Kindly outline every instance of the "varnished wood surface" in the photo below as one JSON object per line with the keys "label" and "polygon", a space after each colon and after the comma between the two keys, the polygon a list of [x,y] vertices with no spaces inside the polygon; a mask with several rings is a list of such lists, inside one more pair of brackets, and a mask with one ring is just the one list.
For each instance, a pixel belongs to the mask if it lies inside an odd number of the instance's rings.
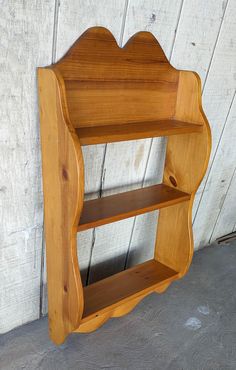
{"label": "varnished wood surface", "polygon": [[113,36],[108,30],[100,27],[94,27],[86,31],[77,41],[65,56],[53,67],[59,70],[65,82],[69,114],[73,127],[85,127],[123,124],[135,121],[154,121],[158,119],[168,119],[174,116],[177,92],[179,72],[170,65],[162,49],[153,35],[146,32],[140,32],[131,38],[124,48],[120,48]]}
{"label": "varnished wood surface", "polygon": [[57,344],[63,343],[67,335],[76,328],[82,315],[83,305],[83,293],[77,258],[77,225],[83,202],[83,180],[84,176],[82,154],[77,135],[70,125],[64,105],[63,88],[53,71],[49,69],[40,69],[38,70],[40,102],[41,140],[42,148],[43,172],[44,207],[45,232],[46,242],[47,270],[48,300],[49,324],[50,337]]}
{"label": "varnished wood surface", "polygon": [[143,122],[126,124],[120,125],[100,126],[81,128],[76,128],[80,141],[81,145],[88,145],[99,144],[103,143],[124,141],[148,138],[174,135],[178,135],[190,133],[196,133],[202,131],[202,125],[200,124],[174,120],[162,120],[154,122]]}
{"label": "varnished wood surface", "polygon": [[190,199],[190,194],[185,193],[163,184],[160,184],[152,186],[127,192],[87,201],[84,202],[83,208],[79,222],[78,231],[82,231],[88,229],[124,219],[130,217],[173,205],[177,203],[186,201]]}
{"label": "varnished wood surface", "polygon": [[165,166],[164,171],[163,182],[169,186],[176,187],[180,190],[191,194],[191,198],[189,202],[178,204],[172,207],[160,210],[155,251],[155,258],[161,262],[178,271],[183,276],[187,271],[190,265],[192,259],[194,247],[192,228],[192,207],[195,194],[206,171],[209,159],[211,147],[211,135],[208,122],[202,108],[201,97],[201,84],[199,76],[192,72],[181,71],[180,76],[176,109],[176,118],[192,122],[197,121],[203,123],[203,129],[201,133],[197,134],[191,134],[168,137]]}
{"label": "varnished wood surface", "polygon": [[170,281],[178,277],[177,272],[154,260],[151,260],[107,278],[84,288],[84,298],[85,302],[84,311],[82,322],[85,322],[93,318],[97,315],[105,313],[126,302],[133,300],[139,296],[153,291],[164,282]]}

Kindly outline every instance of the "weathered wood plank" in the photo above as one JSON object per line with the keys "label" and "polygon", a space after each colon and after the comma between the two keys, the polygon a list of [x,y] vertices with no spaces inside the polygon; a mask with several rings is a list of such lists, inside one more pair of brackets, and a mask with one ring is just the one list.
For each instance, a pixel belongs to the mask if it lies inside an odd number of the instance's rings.
{"label": "weathered wood plank", "polygon": [[[104,170],[103,192],[107,195],[121,190],[124,191],[129,190],[143,185],[144,178],[152,140],[145,140],[114,144],[108,144],[107,149]],[[168,56],[170,52],[174,37],[181,1],[176,1],[174,4],[169,0],[163,3],[162,1],[135,1],[131,0],[129,3],[125,26],[123,45],[135,33],[141,30],[152,31]],[[96,240],[93,252],[90,281],[95,281],[102,277],[100,270],[96,275],[96,267],[101,261],[105,243],[106,246],[106,255],[103,260],[107,259],[107,263],[103,263],[104,272],[105,276],[122,270],[126,264],[131,265],[131,260],[127,261],[127,254],[129,250],[134,226],[134,219],[129,219],[109,226],[109,231],[110,235],[106,236],[108,226],[99,228],[96,234]],[[153,237],[148,229],[143,225],[142,234],[145,238],[145,243],[150,244],[148,240]],[[137,248],[140,250],[140,259],[135,258],[135,263],[142,262],[141,252],[142,240]],[[163,139],[154,139],[158,146],[163,149]],[[145,220],[153,216],[143,215],[137,220]],[[149,254],[146,247],[145,254],[145,259]],[[136,255],[131,245],[132,255]],[[155,156],[154,163],[159,162]],[[158,168],[164,167],[162,162],[160,165]],[[118,262],[117,255],[121,255]],[[151,226],[156,228],[156,224]],[[122,233],[122,238],[118,236]],[[150,213],[152,215],[157,213]],[[114,244],[114,239],[116,237]]]}
{"label": "weathered wood plank", "polygon": [[233,174],[230,180],[230,183],[227,189],[227,191],[220,213],[213,229],[211,237],[210,242],[214,241],[218,238],[224,235],[226,235],[234,231],[235,231],[236,217],[236,191],[235,193],[236,185],[236,172],[234,168]]}
{"label": "weathered wood plank", "polygon": [[[104,0],[99,2],[92,0],[85,2],[81,0],[79,1],[63,0],[59,2],[58,15],[58,25],[55,27],[56,31],[55,61],[58,61],[66,52],[81,34],[88,28],[96,25],[100,25],[109,28],[119,43],[122,26],[123,13],[126,4],[125,0],[112,1],[108,2]],[[102,170],[106,145],[98,145],[91,147],[82,147],[85,165],[85,199],[92,199],[98,197],[100,193],[102,174]],[[86,284],[87,278],[87,271],[91,258],[91,249],[94,243],[94,232],[89,230],[78,234],[78,253],[81,272],[83,284]],[[44,288],[42,294],[42,304],[45,313],[47,306],[47,297],[46,284],[44,283]]]}
{"label": "weathered wood plank", "polygon": [[141,31],[148,31],[154,34],[163,49],[169,58],[171,52],[175,34],[176,28],[178,22],[182,1],[178,0],[174,2],[170,0],[167,0],[164,2],[160,0],[153,0],[149,1],[141,0],[130,0],[127,14],[125,28],[123,44],[125,44],[131,36],[137,32]]}
{"label": "weathered wood plank", "polygon": [[[236,99],[234,99],[220,143],[207,181],[207,187],[205,188],[197,215],[196,222],[194,223],[195,237],[196,244],[200,247],[204,246],[211,241],[214,241],[216,237],[218,237],[233,231],[234,224],[236,220],[236,212],[231,217],[231,213],[235,206],[235,188],[231,187],[232,195],[229,191],[230,184],[232,186],[231,180],[234,173],[236,161],[236,147],[235,149],[236,135],[235,123],[236,117]],[[230,223],[227,223],[221,226],[218,223],[219,230],[214,229],[216,223],[219,216],[227,195],[228,193],[228,199],[224,206],[228,206],[227,213],[225,207],[222,215],[224,223],[228,216],[230,217]],[[231,199],[232,203],[228,204]]]}
{"label": "weathered wood plank", "polygon": [[[213,166],[215,167],[214,163],[217,157],[217,152],[220,150],[224,151],[228,149],[221,146],[226,144],[222,135],[234,135],[234,132],[228,134],[223,131],[228,126],[227,121],[229,110],[232,105],[236,87],[236,82],[235,78],[236,72],[236,65],[235,61],[236,55],[236,43],[232,37],[236,32],[236,21],[234,15],[236,4],[236,0],[229,0],[225,14],[218,42],[215,51],[203,94],[205,110],[212,128],[213,144],[212,154],[209,168],[204,180],[199,190],[198,197],[196,200],[197,208],[197,212],[194,223],[194,229],[197,233],[205,219],[210,230],[201,231],[198,240],[198,243],[208,242],[214,226],[215,218],[212,219],[212,224],[209,217],[209,213],[214,204],[210,204],[211,200],[205,195],[217,192],[216,205],[225,195],[229,178],[224,178],[225,182],[221,189],[216,190],[211,180],[212,176],[210,172],[214,171]],[[231,152],[234,151],[234,144],[225,163],[227,169],[227,161],[230,160]],[[199,239],[202,234],[202,240]],[[230,179],[232,174],[231,172]]]}
{"label": "weathered wood plank", "polygon": [[[150,259],[153,258],[156,235],[158,216],[159,211],[156,211],[142,215],[136,218],[133,227],[129,245],[129,249],[127,259],[127,267],[133,266],[136,264],[141,263]],[[150,186],[154,184],[162,182],[163,173],[166,149],[166,138],[152,140],[153,142],[151,149],[150,158],[148,162],[145,174],[145,179],[143,182],[143,186]]]}
{"label": "weathered wood plank", "polygon": [[213,0],[206,1],[202,0],[197,1],[195,0],[187,0],[189,1],[184,1],[179,23],[176,33],[176,39],[174,44],[171,58],[171,62],[173,66],[179,69],[192,70],[196,71],[201,76],[202,86],[204,84],[211,61],[214,50],[216,44],[226,5],[226,1],[222,0],[217,1]]}
{"label": "weathered wood plank", "polygon": [[[104,173],[105,175],[102,188],[104,196],[110,195],[124,191],[132,190],[138,188],[143,178],[143,167],[147,160],[150,140],[139,140],[137,141],[114,143],[107,145],[106,156],[104,166]],[[124,268],[133,222],[133,218],[107,225],[96,229],[96,239],[92,255],[90,270],[90,275],[89,282],[93,282],[116,272],[120,271]],[[102,270],[98,265],[102,263]]]}
{"label": "weathered wood plank", "polygon": [[[203,107],[211,126],[212,125],[211,112],[209,109],[211,103],[212,95],[216,93],[211,89],[211,95],[207,97],[205,93],[207,89],[206,78],[209,79],[209,70],[212,66],[212,60],[218,40],[224,17],[227,3],[224,1],[216,1],[212,0],[207,3],[207,8],[204,0],[199,1],[197,5],[194,0],[185,2],[182,11],[181,18],[178,29],[175,43],[172,55],[171,62],[175,67],[195,71],[200,75],[204,89],[203,96]],[[202,190],[205,179],[204,179],[199,188],[196,195],[193,208],[193,217],[194,217],[198,204],[200,195]],[[215,145],[215,141],[216,139],[213,133],[213,148]]]}
{"label": "weathered wood plank", "polygon": [[42,238],[43,214],[42,204],[41,167],[36,81],[36,67],[51,64],[54,5],[54,1],[36,1],[24,2],[17,0],[13,2],[1,1],[0,26],[1,37],[0,64],[1,83],[0,88],[1,133],[0,137],[1,175],[0,195],[1,199],[1,238],[0,253],[1,257],[0,278],[0,334],[39,317]]}
{"label": "weathered wood plank", "polygon": [[[204,0],[199,1],[196,7],[196,1],[190,0],[192,1],[184,2],[179,21],[174,44],[167,39],[162,41],[162,38],[166,37],[165,31],[165,27],[160,28],[159,33],[156,33],[158,40],[162,42],[165,50],[172,63],[176,68],[197,71],[204,81],[210,64],[212,54],[225,9],[224,0],[216,2],[212,0],[208,2],[206,11],[206,4]],[[152,256],[156,230],[157,213],[154,212],[149,214],[141,216],[136,219],[133,235],[131,239],[129,256],[128,261],[128,266],[148,260]],[[150,179],[155,182],[160,182],[162,177],[162,172],[164,160],[165,146],[164,142],[159,139],[154,139],[145,176],[145,184],[150,183]],[[136,249],[138,258],[134,257]],[[162,152],[162,159],[159,158]],[[179,13],[175,9],[175,14]],[[171,28],[167,31],[171,33]],[[173,44],[173,50],[170,48]],[[174,21],[172,19],[172,27]],[[168,45],[164,44],[168,41]]]}
{"label": "weathered wood plank", "polygon": [[235,90],[235,78],[236,68],[235,61],[236,45],[232,37],[236,31],[236,24],[234,14],[236,4],[235,0],[228,0],[224,16],[219,35],[212,59],[206,82],[205,83],[203,94],[203,106],[211,126],[213,141],[211,156],[208,170],[198,190],[195,201],[194,213],[194,218],[196,218],[196,213],[205,187],[208,188],[207,180],[213,159],[215,155],[222,131],[226,122],[229,109],[232,102]]}

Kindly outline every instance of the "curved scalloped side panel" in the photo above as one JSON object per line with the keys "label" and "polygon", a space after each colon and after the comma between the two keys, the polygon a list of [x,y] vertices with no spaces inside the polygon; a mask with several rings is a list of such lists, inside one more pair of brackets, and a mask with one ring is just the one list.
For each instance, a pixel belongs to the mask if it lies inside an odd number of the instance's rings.
{"label": "curved scalloped side panel", "polygon": [[191,194],[191,200],[165,209],[160,210],[155,251],[155,258],[160,262],[179,272],[181,277],[188,271],[192,258],[194,248],[192,226],[192,208],[195,194],[206,172],[209,160],[211,148],[211,134],[209,124],[203,111],[201,99],[201,85],[199,76],[194,72],[181,71],[180,75],[176,108],[175,118],[190,122],[201,122],[203,126],[202,133],[173,136],[168,137],[163,182],[169,186],[177,188],[177,189]]}
{"label": "curved scalloped side panel", "polygon": [[63,87],[53,71],[49,69],[39,69],[40,110],[41,126],[41,135],[43,167],[44,210],[46,245],[49,322],[49,328],[51,339],[57,344],[63,343],[68,334],[78,326],[83,312],[83,293],[77,257],[77,225],[82,208],[84,187],[83,180],[84,174],[82,154],[78,138],[69,122],[65,109],[63,95]]}

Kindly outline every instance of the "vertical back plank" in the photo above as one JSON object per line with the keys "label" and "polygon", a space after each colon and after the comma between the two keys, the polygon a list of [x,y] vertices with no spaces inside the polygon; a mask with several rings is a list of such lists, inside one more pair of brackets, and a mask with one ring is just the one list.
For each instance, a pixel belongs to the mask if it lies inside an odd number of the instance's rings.
{"label": "vertical back plank", "polygon": [[218,217],[214,227],[210,238],[210,242],[215,241],[217,238],[235,231],[236,219],[235,214],[236,216],[236,195],[235,191],[236,187],[236,167],[235,167],[227,189],[225,197],[223,197],[221,202],[222,206],[220,210],[220,214],[218,211]]}
{"label": "vertical back plank", "polygon": [[[221,25],[226,5],[223,0],[216,2],[212,0],[206,3],[204,0],[199,1],[197,5],[194,0],[184,1],[180,16],[173,48],[167,55],[170,59],[172,65],[177,68],[181,69],[192,70],[198,72],[202,79],[203,85],[207,75],[215,45]],[[129,266],[138,262],[135,256],[135,250],[139,250],[140,260],[141,262],[152,257],[152,251],[149,246],[154,244],[157,216],[157,212],[137,217],[130,249]],[[163,139],[154,139],[146,171],[144,184],[148,184],[161,180],[165,149],[165,144]],[[159,42],[166,35],[162,27],[157,35]],[[147,235],[150,235],[150,243],[148,240]],[[163,160],[159,162],[160,154]]]}
{"label": "vertical back plank", "polygon": [[[224,131],[217,151],[212,166],[207,182],[207,186],[204,191],[194,227],[196,231],[195,239],[198,246],[200,247],[204,246],[218,237],[228,233],[232,232],[236,219],[235,213],[231,217],[236,201],[235,190],[232,186],[231,180],[235,170],[236,164],[236,147],[235,149],[236,135],[235,123],[236,117],[236,100],[234,97],[234,101],[230,111]],[[222,215],[223,219],[218,219],[224,204],[223,214]],[[226,203],[224,205],[226,196],[228,198]],[[221,221],[228,221],[222,225]],[[230,199],[232,203],[228,203]],[[228,206],[226,211],[226,206]],[[217,224],[215,229],[216,222]]]}
{"label": "vertical back plank", "polygon": [[[103,195],[111,194],[110,188],[113,193],[119,191],[125,191],[133,188],[142,186],[144,178],[152,139],[137,141],[114,144],[108,144],[107,149],[106,158],[104,168]],[[179,12],[181,1],[177,1],[173,4],[170,0],[166,1],[155,1],[131,0],[128,5],[123,44],[123,46],[133,34],[141,30],[150,31],[157,37],[159,42],[167,55],[169,54],[173,40]],[[96,241],[94,247],[92,259],[90,282],[95,281],[103,277],[122,270],[128,264],[132,263],[127,261],[127,254],[129,250],[134,224],[134,219],[129,219],[114,224],[101,227],[96,230]],[[135,257],[135,263],[142,262],[142,253],[146,255],[147,250],[153,254],[153,250],[149,249],[151,242],[154,248],[155,235],[151,235],[150,231],[144,223],[141,240],[133,247],[140,250],[131,254]],[[161,157],[155,159],[155,170],[162,175],[161,170],[164,164],[159,162],[163,157],[161,153]],[[163,145],[164,139],[157,139],[158,147],[164,149]],[[145,242],[149,245],[141,251],[145,236]],[[137,218],[142,221],[147,215],[146,214]],[[103,268],[96,268],[99,264]],[[159,175],[154,178],[154,183]],[[104,248],[106,251],[106,257],[104,254]],[[156,216],[156,211],[152,215]],[[106,258],[107,263],[103,262]]]}
{"label": "vertical back plank", "polygon": [[[104,0],[100,1],[92,0],[85,2],[81,0],[61,0],[59,5],[58,14],[58,23],[56,30],[55,61],[59,60],[86,29],[93,26],[100,25],[109,28],[119,43],[122,26],[123,14],[126,4],[125,0],[111,1],[108,2]],[[100,196],[100,191],[102,176],[102,171],[106,145],[97,145],[82,148],[85,166],[85,199],[92,199]],[[79,264],[81,272],[83,284],[86,285],[87,275],[87,270],[90,264],[91,252],[94,242],[94,234],[93,229],[77,234],[78,250]],[[43,312],[45,315],[47,308],[47,291],[46,282],[44,281],[44,285],[42,301]],[[45,270],[45,262],[44,267]]]}
{"label": "vertical back plank", "polygon": [[[227,150],[227,139],[223,138],[234,134],[234,127],[230,124],[228,125],[229,113],[233,108],[236,85],[235,79],[236,69],[236,65],[235,61],[236,55],[236,44],[231,36],[236,34],[236,21],[234,15],[236,4],[236,0],[229,0],[222,25],[221,30],[214,54],[203,94],[203,102],[207,116],[212,127],[213,145],[210,166],[198,192],[198,195],[195,204],[196,214],[194,224],[194,229],[200,238],[195,241],[200,246],[209,242],[214,226],[216,219],[208,216],[214,214],[215,205],[222,205],[221,200],[225,196],[230,179],[232,174],[227,173],[229,157],[235,154],[234,144],[231,148],[230,153],[223,165],[226,170],[224,180],[221,184],[220,188],[216,186],[215,182],[212,183],[214,176],[213,171],[218,171],[215,162],[219,161],[219,156],[217,152],[221,153]],[[232,132],[226,133],[227,125]],[[212,200],[212,193],[217,197]],[[203,224],[205,229],[201,229]],[[223,169],[221,166],[221,173]]]}

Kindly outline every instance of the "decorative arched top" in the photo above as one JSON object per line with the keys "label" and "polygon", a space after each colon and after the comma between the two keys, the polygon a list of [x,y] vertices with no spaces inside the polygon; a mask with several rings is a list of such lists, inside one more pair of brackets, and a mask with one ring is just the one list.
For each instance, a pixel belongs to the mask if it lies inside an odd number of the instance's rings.
{"label": "decorative arched top", "polygon": [[132,123],[170,119],[174,117],[179,77],[179,72],[171,66],[155,37],[150,32],[139,32],[130,39],[123,48],[120,48],[111,32],[101,27],[93,27],[84,32],[60,61],[50,67],[63,78],[69,115],[73,126],[77,128],[84,127],[127,124]]}
{"label": "decorative arched top", "polygon": [[[72,46],[62,59],[56,65],[65,80],[85,78],[90,79],[122,80],[126,79],[137,80],[154,81],[158,78],[156,74],[166,70],[166,68],[173,69],[170,65],[160,45],[154,35],[148,32],[139,32],[132,36],[122,48],[117,44],[116,40],[112,34],[108,29],[101,27],[92,27],[85,31]],[[172,75],[171,81],[175,80]]]}

